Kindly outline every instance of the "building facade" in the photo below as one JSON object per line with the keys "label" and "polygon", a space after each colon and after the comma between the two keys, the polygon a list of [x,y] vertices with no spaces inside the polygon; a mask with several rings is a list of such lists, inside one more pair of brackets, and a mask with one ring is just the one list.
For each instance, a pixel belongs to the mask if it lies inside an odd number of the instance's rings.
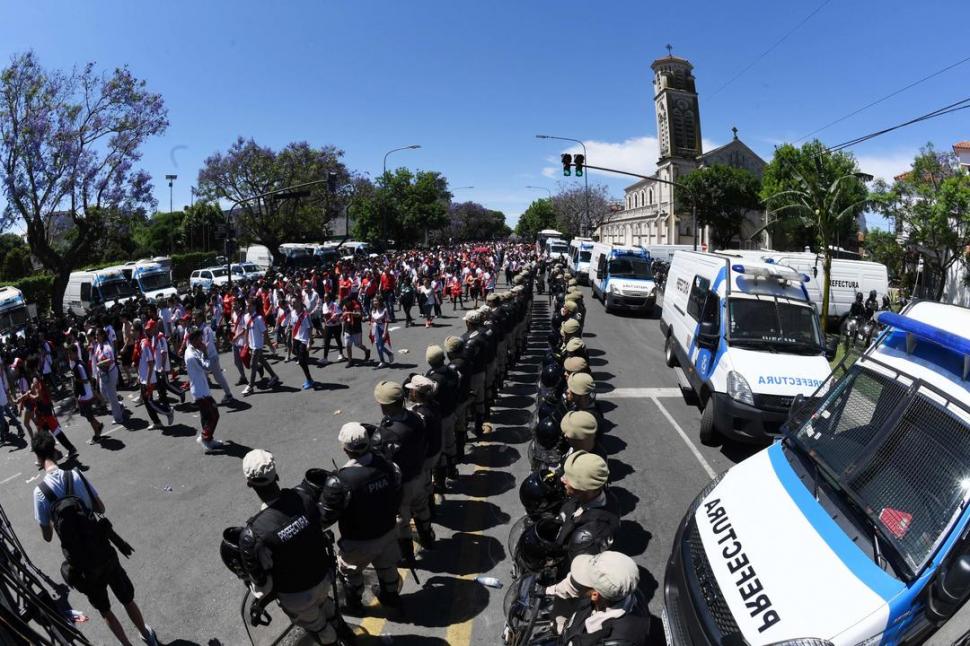
{"label": "building facade", "polygon": [[[760,177],[765,165],[764,161],[737,137],[737,129],[733,129],[733,139],[727,144],[705,153],[702,148],[701,124],[699,114],[699,102],[692,65],[687,59],[669,55],[652,62],[656,125],[660,156],[653,177],[673,183],[701,166],[720,164],[746,169]],[[694,232],[691,211],[677,207],[677,187],[646,178],[626,187],[623,209],[612,214],[597,230],[601,241],[632,245],[669,244],[693,244],[696,238],[699,247],[707,245],[709,237],[706,227]],[[763,215],[759,212],[751,212],[743,224],[740,245],[758,247],[765,243],[759,239],[756,244],[747,242],[748,236],[763,225]]]}

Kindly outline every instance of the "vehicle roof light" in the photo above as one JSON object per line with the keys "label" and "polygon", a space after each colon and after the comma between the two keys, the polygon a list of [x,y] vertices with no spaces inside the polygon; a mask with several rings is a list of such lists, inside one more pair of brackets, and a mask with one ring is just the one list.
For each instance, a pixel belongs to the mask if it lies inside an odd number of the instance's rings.
{"label": "vehicle roof light", "polygon": [[745,273],[745,269],[743,265],[739,264],[736,264],[732,266],[732,270],[738,273]]}
{"label": "vehicle roof light", "polygon": [[918,340],[923,340],[957,353],[963,356],[963,377],[965,381],[970,373],[970,339],[966,338],[924,322],[902,315],[887,311],[876,312],[876,319],[879,323],[906,333],[906,348],[908,353],[913,353]]}

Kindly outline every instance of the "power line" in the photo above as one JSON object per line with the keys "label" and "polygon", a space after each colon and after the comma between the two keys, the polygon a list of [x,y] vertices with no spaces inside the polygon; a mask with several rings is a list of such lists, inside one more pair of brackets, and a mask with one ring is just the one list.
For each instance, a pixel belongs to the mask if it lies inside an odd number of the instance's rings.
{"label": "power line", "polygon": [[917,80],[889,94],[843,116],[795,140],[794,144],[806,139],[862,112],[891,98],[926,81],[942,74],[964,63],[970,61],[970,56],[949,65]]}
{"label": "power line", "polygon": [[854,138],[834,146],[828,147],[828,152],[835,152],[864,142],[910,125],[955,112],[966,109],[970,109],[970,97],[937,109],[933,111],[887,128]]}
{"label": "power line", "polygon": [[801,21],[787,32],[767,49],[758,56],[744,68],[715,90],[708,98],[712,98],[744,74],[785,41],[789,37],[831,2],[831,0],[825,0]]}

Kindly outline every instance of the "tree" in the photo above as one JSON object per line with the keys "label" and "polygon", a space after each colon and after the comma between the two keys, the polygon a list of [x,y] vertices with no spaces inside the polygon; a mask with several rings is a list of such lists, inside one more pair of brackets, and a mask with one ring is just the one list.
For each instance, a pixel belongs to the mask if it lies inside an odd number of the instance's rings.
{"label": "tree", "polygon": [[596,184],[589,187],[589,213],[587,218],[587,197],[585,188],[581,186],[560,184],[560,191],[552,197],[552,206],[556,214],[555,228],[561,231],[568,237],[573,237],[579,235],[589,235],[611,215],[609,193],[605,185]]}
{"label": "tree", "polygon": [[9,233],[0,234],[0,267],[9,252],[19,248],[26,248],[29,254],[29,249],[21,236]]}
{"label": "tree", "polygon": [[520,238],[527,241],[534,241],[539,231],[556,226],[556,213],[553,207],[551,199],[543,198],[533,201],[519,219],[515,231]]}
{"label": "tree", "polygon": [[379,178],[372,191],[356,196],[354,210],[354,236],[365,241],[393,240],[399,246],[405,246],[429,240],[432,234],[448,226],[448,211],[451,195],[447,188],[447,181],[441,173],[430,171],[421,171],[414,173],[405,168],[389,171]]}
{"label": "tree", "polygon": [[897,240],[896,235],[888,231],[874,229],[866,233],[865,248],[870,260],[883,264],[887,267],[890,279],[901,280],[903,272],[903,265],[905,254],[904,250]]}
{"label": "tree", "polygon": [[209,202],[199,202],[185,208],[185,217],[182,222],[182,228],[181,235],[187,249],[205,251],[215,248],[218,229],[225,225],[225,218],[221,209],[217,204]]}
{"label": "tree", "polygon": [[491,240],[508,236],[512,232],[505,223],[505,215],[498,211],[491,210],[475,202],[470,201],[451,204],[448,211],[449,224],[447,229],[443,231],[439,237],[444,243],[450,239],[454,241],[478,241]]}
{"label": "tree", "polygon": [[148,219],[135,230],[133,237],[138,247],[146,249],[153,255],[169,255],[184,247],[183,236],[186,214],[182,211],[175,212],[158,212]]}
{"label": "tree", "polygon": [[286,242],[318,241],[329,234],[329,218],[343,207],[341,194],[330,195],[326,182],[301,189],[306,195],[293,194],[250,199],[271,191],[308,182],[328,179],[328,173],[335,173],[338,186],[350,181],[350,173],[340,160],[345,152],[331,145],[313,149],[307,142],[292,142],[279,151],[259,145],[253,140],[240,137],[225,153],[217,152],[206,159],[198,175],[199,192],[206,201],[226,200],[239,206],[234,210],[242,237],[267,246],[276,261],[280,261],[279,244]]}
{"label": "tree", "polygon": [[957,157],[951,153],[938,152],[929,144],[915,157],[910,171],[898,177],[890,187],[884,182],[877,183],[874,192],[874,200],[907,236],[907,243],[918,250],[923,257],[926,271],[937,278],[936,301],[943,297],[948,269],[956,263],[968,265],[967,249],[970,244],[970,175],[961,169]]}
{"label": "tree", "polygon": [[12,249],[4,256],[2,264],[2,273],[4,280],[17,280],[31,274],[33,270],[29,249],[25,244]]}
{"label": "tree", "polygon": [[770,209],[782,219],[793,218],[796,226],[808,228],[813,232],[817,250],[823,257],[824,280],[820,319],[823,331],[827,328],[829,305],[832,248],[839,240],[839,236],[849,222],[853,227],[868,203],[868,195],[854,158],[848,153],[831,153],[817,140],[806,144],[799,150],[787,144],[776,149],[776,155],[764,171],[762,196]]}
{"label": "tree", "polygon": [[[131,213],[141,207],[154,205],[149,174],[134,167],[141,157],[140,148],[146,139],[163,132],[169,124],[162,96],[147,91],[144,81],[136,79],[126,67],[102,76],[91,64],[68,73],[43,69],[32,53],[16,55],[0,75],[0,176],[7,202],[3,216],[7,227],[20,220],[25,226],[28,245],[42,266],[54,275],[52,298],[53,311],[60,311],[69,274],[80,263],[88,261],[90,250],[101,233],[105,212]],[[52,232],[69,228],[76,232],[69,244],[59,248]]]}
{"label": "tree", "polygon": [[680,180],[689,190],[676,192],[680,209],[690,211],[696,204],[698,227],[709,225],[715,248],[728,248],[735,239],[740,237],[743,222],[749,212],[758,209],[761,205],[760,196],[761,183],[757,176],[746,170],[724,165],[714,165],[695,170]]}

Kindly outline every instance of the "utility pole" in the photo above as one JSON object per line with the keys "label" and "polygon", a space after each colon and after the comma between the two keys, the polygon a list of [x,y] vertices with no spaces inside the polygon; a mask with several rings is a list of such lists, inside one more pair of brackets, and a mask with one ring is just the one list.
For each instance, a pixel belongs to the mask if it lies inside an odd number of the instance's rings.
{"label": "utility pole", "polygon": [[[164,179],[168,180],[168,184],[170,191],[170,206],[169,217],[172,218],[172,214],[174,210],[173,205],[173,183],[177,178],[177,174],[167,174]],[[172,234],[170,234],[170,255],[174,253],[174,243]]]}

